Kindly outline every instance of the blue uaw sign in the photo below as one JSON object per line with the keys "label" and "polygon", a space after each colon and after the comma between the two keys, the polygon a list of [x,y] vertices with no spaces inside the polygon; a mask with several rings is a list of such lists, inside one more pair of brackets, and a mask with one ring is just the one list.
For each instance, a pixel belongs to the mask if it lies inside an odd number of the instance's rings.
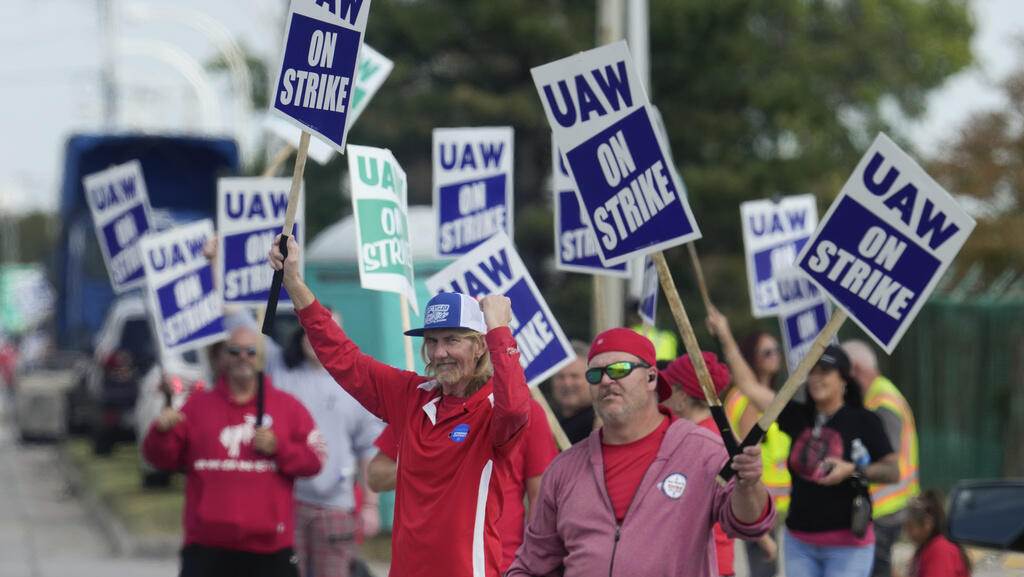
{"label": "blue uaw sign", "polygon": [[512,236],[513,195],[513,130],[509,127],[479,127],[475,128],[438,128],[433,130],[433,202],[438,221],[438,239],[437,254],[442,257],[465,254],[490,237],[500,232]]}
{"label": "blue uaw sign", "polygon": [[652,120],[653,113],[645,91],[634,70],[625,42],[617,42],[532,69],[532,75],[557,143],[567,160],[567,166],[584,209],[584,217],[597,237],[598,254],[606,267],[700,238],[700,233],[683,193],[683,186],[670,168],[671,157],[657,135]]}
{"label": "blue uaw sign", "polygon": [[575,358],[573,350],[510,240],[504,233],[498,233],[427,280],[426,285],[431,294],[443,292],[459,292],[479,299],[489,294],[502,294],[511,300],[513,320],[510,326],[520,353],[520,360],[528,384],[532,387],[541,383]]}
{"label": "blue uaw sign", "polygon": [[[270,247],[284,225],[292,178],[231,178],[218,179],[218,210],[217,221],[220,240],[218,244],[218,275],[222,279],[223,297],[225,303],[262,306],[267,302],[274,272],[268,264]],[[304,239],[304,194],[300,194],[294,222],[293,235],[301,249]],[[282,286],[279,304],[291,304],[286,291]],[[304,251],[300,250],[300,258]]]}
{"label": "blue uaw sign", "polygon": [[596,237],[583,218],[583,210],[564,161],[552,136],[554,207],[556,268],[565,271],[622,277],[627,279],[631,274],[627,263],[606,267],[602,264],[598,253]]}
{"label": "blue uaw sign", "polygon": [[774,275],[777,287],[779,301],[777,309],[784,346],[788,372],[792,374],[826,324],[831,314],[831,308],[825,295],[795,266],[791,265],[786,268],[776,270]]}
{"label": "blue uaw sign", "polygon": [[653,327],[657,324],[656,316],[659,290],[659,280],[656,268],[652,258],[646,257],[644,263],[644,268],[641,299],[638,304],[638,313],[641,319],[644,323]]}
{"label": "blue uaw sign", "polygon": [[356,72],[356,66],[364,32],[371,0],[292,0],[287,18],[282,64],[275,84],[273,109],[303,129],[320,136],[340,152],[344,151]]}
{"label": "blue uaw sign", "polygon": [[961,209],[951,196],[885,135],[880,133],[829,209],[817,231],[798,256],[797,264],[888,353],[892,351],[975,226],[975,221]]}
{"label": "blue uaw sign", "polygon": [[204,244],[214,235],[213,222],[208,219],[160,233],[148,235],[140,243],[146,274],[149,309],[162,350],[166,352],[182,349],[194,349],[224,338],[223,315],[223,302],[214,284],[212,268],[202,251]]}
{"label": "blue uaw sign", "polygon": [[780,298],[774,272],[779,270],[792,267],[798,254],[817,226],[817,214],[816,201],[813,195],[788,196],[778,200],[758,200],[745,202],[740,205],[741,218],[746,259],[746,264],[752,311],[756,318],[776,315]]}
{"label": "blue uaw sign", "polygon": [[147,190],[139,161],[134,160],[84,177],[83,185],[87,201],[91,211],[99,243],[114,291],[120,293],[144,284],[144,269],[137,242],[153,227]]}

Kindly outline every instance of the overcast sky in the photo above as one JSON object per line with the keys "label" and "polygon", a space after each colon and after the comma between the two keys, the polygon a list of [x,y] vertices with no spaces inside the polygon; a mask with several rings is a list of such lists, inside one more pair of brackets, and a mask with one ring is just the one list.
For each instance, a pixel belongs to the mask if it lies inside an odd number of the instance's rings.
{"label": "overcast sky", "polygon": [[[99,78],[103,49],[99,8],[104,0],[1,0],[4,16],[0,21],[0,75],[4,80],[0,98],[3,139],[0,143],[0,212],[56,209],[63,142],[72,131],[99,131],[103,123]],[[238,137],[244,145],[254,143],[260,129],[258,122],[238,122],[241,117],[228,75],[206,76],[201,67],[220,52],[215,36],[222,29],[257,55],[276,60],[287,2],[280,0],[176,0],[167,3],[148,0],[105,0],[113,8],[114,68],[120,89],[118,127],[186,131],[202,129]],[[1021,47],[1013,38],[1024,34],[1024,0],[971,0],[978,31],[972,46],[979,64],[949,80],[929,101],[929,111],[924,120],[910,127],[911,135],[924,154],[935,152],[937,143],[951,139],[957,126],[975,110],[991,108],[1001,104],[994,85],[1020,63]],[[179,17],[197,13],[206,14],[214,23],[201,31],[180,22]]]}

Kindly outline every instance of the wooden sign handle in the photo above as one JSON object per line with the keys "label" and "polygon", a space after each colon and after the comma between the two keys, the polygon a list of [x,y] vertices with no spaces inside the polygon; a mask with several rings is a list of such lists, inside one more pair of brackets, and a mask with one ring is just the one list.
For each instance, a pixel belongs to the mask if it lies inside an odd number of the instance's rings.
{"label": "wooden sign handle", "polygon": [[697,277],[698,285],[702,298],[706,310],[711,310],[712,306],[702,269],[696,249],[695,244],[692,242],[687,244],[688,251]]}
{"label": "wooden sign handle", "polygon": [[536,387],[531,387],[531,395],[543,409],[547,418],[548,423],[555,440],[557,448],[562,451],[571,446],[571,442],[562,428],[549,404],[541,391]]}
{"label": "wooden sign handle", "polygon": [[[283,255],[287,258],[287,241],[292,233],[299,199],[310,139],[310,132],[302,131],[299,147],[297,153],[285,219],[279,243],[279,247]],[[262,324],[261,330],[264,335],[270,335],[272,331],[283,278],[283,269],[274,272],[264,320]]]}
{"label": "wooden sign handle", "polygon": [[[768,428],[775,422],[782,411],[795,394],[832,339],[846,320],[848,316],[846,312],[837,306],[829,321],[815,339],[807,352],[793,372],[789,376],[767,409],[744,439],[740,446],[740,450],[748,446],[752,446],[760,442]],[[730,460],[720,472],[718,478],[719,482],[724,484],[732,477],[735,471],[731,467],[731,456]]]}
{"label": "wooden sign handle", "polygon": [[678,328],[683,338],[685,348],[697,375],[703,393],[718,427],[729,454],[733,455],[738,449],[737,442],[719,399],[691,324],[683,306],[662,251],[651,255],[657,271],[662,289],[668,301]]}

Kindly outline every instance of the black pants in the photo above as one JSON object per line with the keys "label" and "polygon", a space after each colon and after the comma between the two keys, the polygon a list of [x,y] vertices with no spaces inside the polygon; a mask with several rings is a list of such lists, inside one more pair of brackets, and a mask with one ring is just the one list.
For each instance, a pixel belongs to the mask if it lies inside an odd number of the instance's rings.
{"label": "black pants", "polygon": [[180,577],[299,577],[297,560],[291,547],[272,553],[264,554],[208,547],[192,544],[183,548],[181,552],[182,563]]}

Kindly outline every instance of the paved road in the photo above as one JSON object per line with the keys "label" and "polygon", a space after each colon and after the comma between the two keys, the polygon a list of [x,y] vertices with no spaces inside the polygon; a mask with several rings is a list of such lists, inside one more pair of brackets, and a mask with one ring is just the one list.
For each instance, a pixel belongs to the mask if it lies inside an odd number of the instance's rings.
{"label": "paved road", "polygon": [[23,445],[15,441],[7,422],[0,415],[0,577],[64,577],[70,575],[82,577],[165,577],[177,574],[176,559],[142,560],[111,557],[109,544],[92,523],[81,504],[68,490],[64,478],[59,472],[56,450],[50,445]]}

